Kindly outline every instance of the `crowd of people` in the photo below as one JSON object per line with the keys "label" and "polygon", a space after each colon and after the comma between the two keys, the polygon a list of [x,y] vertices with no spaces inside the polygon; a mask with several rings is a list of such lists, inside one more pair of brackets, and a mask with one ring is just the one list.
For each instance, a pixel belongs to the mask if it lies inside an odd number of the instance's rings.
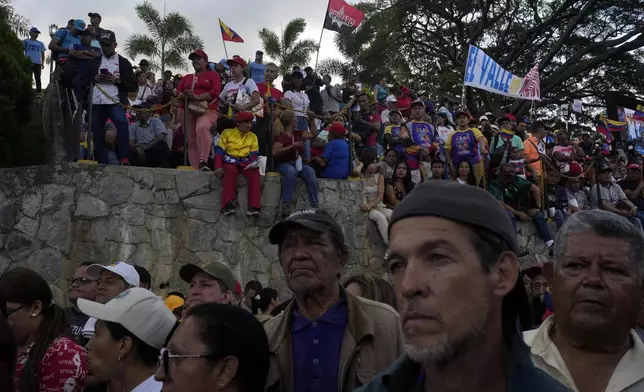
{"label": "crowd of people", "polygon": [[[174,76],[167,71],[158,82],[146,59],[136,69],[118,53],[115,34],[100,27],[100,15],[92,13],[90,26],[77,19],[55,34],[50,45],[62,86],[71,90],[91,116],[90,126],[72,143],[102,163],[170,167],[187,164],[223,179],[222,210],[227,216],[237,213],[236,180],[242,174],[248,182],[248,216],[259,216],[261,210],[260,166],[267,165],[282,175],[281,218],[269,231],[269,243],[276,247],[289,293],[281,293],[254,280],[243,284],[226,263],[184,264],[178,274],[188,289],[170,292],[155,285],[147,269],[120,261],[109,265],[82,263],[67,282],[69,308],[60,308],[44,278],[22,266],[0,276],[0,391],[91,392],[205,391],[274,392],[522,391],[636,392],[644,390],[644,256],[642,156],[619,148],[607,149],[589,134],[569,135],[565,129],[551,129],[541,121],[515,117],[508,113],[487,113],[477,118],[448,98],[438,104],[404,86],[394,93],[383,78],[371,91],[352,79],[338,87],[327,74],[320,78],[310,66],[283,76],[281,90],[274,86],[279,67],[264,62],[261,50],[250,65],[239,55],[213,63],[202,49],[189,54],[195,73]],[[317,178],[346,179],[352,175],[362,180],[366,202],[359,207],[378,229],[387,247],[386,274],[365,273],[341,279],[350,255],[344,232],[330,214],[318,206]],[[532,222],[552,256],[547,263],[521,271],[518,258],[527,252],[518,245],[516,222]],[[293,193],[298,177],[303,178],[311,208],[293,211]],[[555,222],[558,232],[553,236],[548,221]]]}
{"label": "crowd of people", "polygon": [[630,392],[644,389],[644,257],[644,233],[624,217],[605,210],[579,211],[566,220],[557,235],[553,261],[520,272],[516,232],[503,206],[489,193],[479,187],[442,180],[419,185],[393,209],[388,227],[389,243],[386,275],[363,273],[339,280],[350,257],[343,231],[329,213],[321,209],[297,210],[271,228],[268,241],[277,248],[289,293],[280,293],[253,280],[243,286],[229,266],[216,260],[202,265],[184,264],[178,272],[187,290],[169,292],[161,285],[157,290],[147,269],[120,261],[110,265],[82,263],[68,281],[67,309],[54,302],[52,291],[43,277],[31,269],[17,266],[0,276],[0,390],[22,392],[107,392],[208,391],[262,392],[437,391],[601,391]]}
{"label": "crowd of people", "polygon": [[[574,212],[598,207],[627,217],[635,226],[641,226],[642,184],[642,157],[615,148],[607,161],[593,160],[598,150],[589,134],[570,136],[565,129],[555,129],[538,120],[518,118],[508,113],[486,113],[477,119],[448,97],[435,104],[424,92],[417,93],[404,86],[394,91],[383,77],[371,91],[351,77],[342,85],[333,85],[329,74],[320,78],[310,66],[282,76],[281,90],[275,84],[280,72],[274,63],[265,63],[262,50],[256,52],[254,61],[248,65],[241,55],[211,63],[208,54],[199,48],[188,56],[195,72],[181,76],[166,70],[158,82],[148,60],[141,60],[137,68],[116,52],[117,41],[114,33],[101,27],[101,15],[90,13],[90,25],[77,18],[53,35],[49,48],[55,61],[60,83],[74,91],[77,102],[91,103],[91,119],[79,135],[73,134],[71,148],[78,158],[85,159],[92,153],[97,162],[158,167],[176,167],[188,164],[194,169],[210,171],[223,180],[222,210],[227,216],[240,210],[235,191],[236,178],[242,174],[248,182],[248,205],[244,212],[250,216],[261,215],[260,173],[271,169],[281,174],[282,187],[280,217],[291,214],[293,194],[298,177],[303,179],[312,208],[318,207],[317,178],[345,179],[353,175],[363,180],[367,201],[361,208],[377,226],[385,243],[389,242],[386,229],[392,210],[417,184],[441,178],[485,188],[501,202],[513,222],[531,221],[551,252],[555,242],[547,222],[552,219],[558,227]],[[38,29],[33,28],[24,52],[34,61],[34,73],[45,49],[37,40]]]}

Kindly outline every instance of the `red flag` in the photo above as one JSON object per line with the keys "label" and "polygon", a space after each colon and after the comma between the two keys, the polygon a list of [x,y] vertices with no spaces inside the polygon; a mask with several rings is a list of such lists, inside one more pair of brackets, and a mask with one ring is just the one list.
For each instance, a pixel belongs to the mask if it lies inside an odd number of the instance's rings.
{"label": "red flag", "polygon": [[330,0],[324,24],[324,29],[335,31],[344,34],[350,34],[360,25],[364,18],[364,14],[356,8],[348,4],[343,0]]}

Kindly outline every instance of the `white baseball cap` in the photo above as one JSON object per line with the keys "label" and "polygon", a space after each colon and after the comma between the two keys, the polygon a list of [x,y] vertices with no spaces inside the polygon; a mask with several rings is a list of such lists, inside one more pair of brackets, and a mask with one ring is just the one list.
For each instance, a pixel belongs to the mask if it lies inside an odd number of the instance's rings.
{"label": "white baseball cap", "polygon": [[386,102],[390,102],[394,103],[397,102],[397,98],[392,94],[390,95],[386,98]]}
{"label": "white baseball cap", "polygon": [[95,302],[83,299],[78,300],[77,305],[81,312],[96,319],[119,324],[144,342],[152,347],[160,350],[164,345],[168,336],[176,324],[177,319],[165,304],[163,300],[150,291],[142,288],[134,287],[123,292],[105,304]]}
{"label": "white baseball cap", "polygon": [[488,117],[484,115],[479,118],[479,122],[484,121],[482,120],[489,121]]}
{"label": "white baseball cap", "polygon": [[116,262],[115,264],[107,265],[93,264],[88,267],[86,271],[88,274],[94,278],[98,278],[102,270],[106,270],[111,272],[120,276],[130,285],[135,287],[139,287],[140,283],[140,279],[139,275],[134,266],[124,262]]}

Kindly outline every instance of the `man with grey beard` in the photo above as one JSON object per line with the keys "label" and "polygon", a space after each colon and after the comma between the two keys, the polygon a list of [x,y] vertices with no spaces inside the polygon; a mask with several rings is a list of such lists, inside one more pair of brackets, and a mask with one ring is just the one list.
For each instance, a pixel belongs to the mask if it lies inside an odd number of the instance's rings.
{"label": "man with grey beard", "polygon": [[358,392],[501,392],[557,392],[569,390],[532,364],[527,346],[523,342],[518,330],[520,309],[529,309],[525,288],[519,280],[516,233],[508,216],[495,198],[479,188],[446,181],[435,181],[417,186],[396,208],[390,221],[388,265],[393,278],[405,341],[405,354]]}

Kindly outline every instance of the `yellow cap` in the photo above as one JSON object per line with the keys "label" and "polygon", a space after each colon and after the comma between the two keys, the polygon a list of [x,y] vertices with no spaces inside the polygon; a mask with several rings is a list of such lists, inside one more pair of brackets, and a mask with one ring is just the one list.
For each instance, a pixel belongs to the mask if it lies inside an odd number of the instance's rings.
{"label": "yellow cap", "polygon": [[169,309],[171,311],[173,311],[179,307],[184,305],[184,301],[181,297],[174,295],[170,295],[164,301],[166,305]]}

